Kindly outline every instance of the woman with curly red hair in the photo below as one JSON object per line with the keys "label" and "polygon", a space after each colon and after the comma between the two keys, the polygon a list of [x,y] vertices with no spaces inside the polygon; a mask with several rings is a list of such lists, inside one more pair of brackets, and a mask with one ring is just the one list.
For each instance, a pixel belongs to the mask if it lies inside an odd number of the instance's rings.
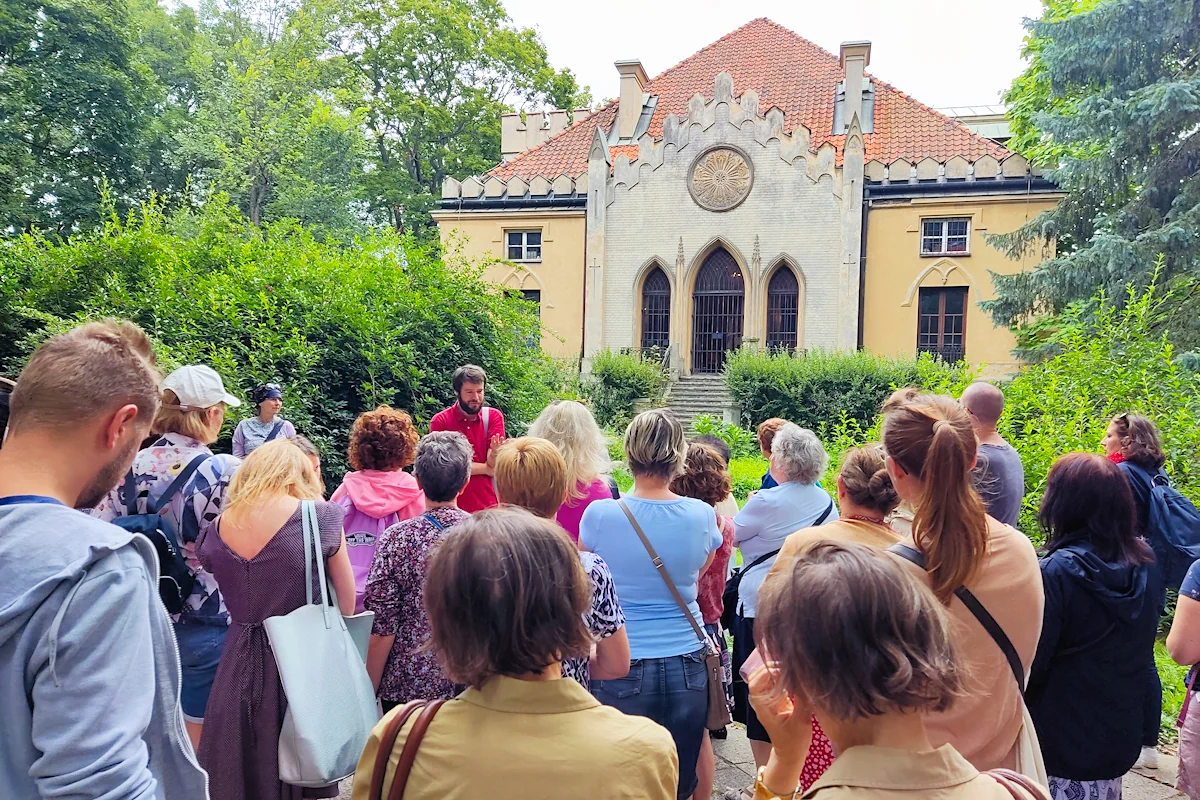
{"label": "woman with curly red hair", "polygon": [[410,415],[382,404],[373,411],[363,413],[355,420],[350,435],[348,457],[353,471],[348,473],[330,499],[345,510],[344,530],[356,585],[356,613],[362,611],[367,578],[379,535],[390,526],[425,513],[425,497],[414,476],[401,470],[413,463],[418,437]]}

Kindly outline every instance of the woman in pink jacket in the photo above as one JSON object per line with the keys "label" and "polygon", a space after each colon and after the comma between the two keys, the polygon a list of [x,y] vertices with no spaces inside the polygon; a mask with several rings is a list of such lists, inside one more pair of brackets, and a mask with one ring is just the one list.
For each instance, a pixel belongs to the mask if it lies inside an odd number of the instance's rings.
{"label": "woman in pink jacket", "polygon": [[356,595],[356,613],[363,611],[365,586],[379,535],[390,526],[425,512],[425,498],[415,478],[401,469],[413,463],[418,435],[408,414],[385,405],[357,417],[351,431],[348,455],[353,472],[348,473],[330,499],[345,510],[344,528],[347,546],[355,577]]}

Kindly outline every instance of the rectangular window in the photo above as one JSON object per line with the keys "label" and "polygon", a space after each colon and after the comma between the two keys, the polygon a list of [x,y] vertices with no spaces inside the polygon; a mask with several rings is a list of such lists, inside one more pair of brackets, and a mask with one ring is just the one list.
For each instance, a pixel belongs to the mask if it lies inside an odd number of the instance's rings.
{"label": "rectangular window", "polygon": [[507,259],[516,262],[541,262],[542,236],[541,230],[536,231],[506,231],[506,237]]}
{"label": "rectangular window", "polygon": [[967,287],[948,287],[944,288],[923,288],[919,289],[918,351],[936,354],[949,363],[961,361],[965,358],[965,317],[967,306]]}
{"label": "rectangular window", "polygon": [[943,218],[939,219],[922,219],[921,238],[921,256],[956,255],[969,255],[970,218]]}
{"label": "rectangular window", "polygon": [[536,304],[536,314],[540,320],[541,304],[541,290],[522,290],[521,293],[522,299],[528,302]]}

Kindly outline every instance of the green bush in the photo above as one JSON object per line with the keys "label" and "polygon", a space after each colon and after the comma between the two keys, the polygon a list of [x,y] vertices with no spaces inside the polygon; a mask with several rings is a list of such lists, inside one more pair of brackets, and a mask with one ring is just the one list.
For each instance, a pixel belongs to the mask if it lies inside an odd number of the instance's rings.
{"label": "green bush", "polygon": [[1186,696],[1185,679],[1189,668],[1177,664],[1172,660],[1163,643],[1160,641],[1155,644],[1155,662],[1161,680],[1163,693],[1163,705],[1160,726],[1162,739],[1169,742],[1175,741],[1177,734],[1175,723]]}
{"label": "green bush", "polygon": [[582,381],[582,392],[589,400],[597,421],[602,425],[623,431],[634,414],[637,401],[644,398],[657,400],[666,384],[667,376],[660,362],[637,354],[619,353],[606,350],[593,355],[590,372]]}
{"label": "green bush", "polygon": [[[407,410],[422,422],[454,400],[449,377],[456,365],[480,363],[489,373],[488,401],[507,413],[509,434],[517,433],[544,407],[563,378],[548,360],[526,345],[540,327],[529,306],[486,285],[477,265],[444,263],[438,254],[404,237],[381,232],[344,247],[319,241],[292,223],[252,227],[232,208],[214,200],[199,213],[168,213],[151,204],[126,220],[110,219],[103,229],[64,243],[33,234],[0,244],[0,364],[9,374],[18,371],[33,346],[43,337],[85,319],[111,315],[137,321],[155,340],[163,368],[199,361],[215,367],[233,393],[243,397],[258,381],[277,381],[285,387],[285,415],[323,450],[328,481],[335,486],[345,468],[346,437],[354,416],[383,402]],[[225,443],[236,418],[253,412],[248,403],[228,418]]]}
{"label": "green bush", "polygon": [[882,402],[894,388],[915,385],[927,388],[965,384],[971,374],[961,366],[948,365],[926,354],[917,359],[896,359],[861,351],[849,352],[813,350],[800,354],[744,349],[730,355],[726,363],[725,379],[733,399],[739,404],[748,428],[772,417],[780,417],[814,430],[837,423],[843,413],[865,426],[871,424]]}
{"label": "green bush", "polygon": [[725,442],[729,447],[734,458],[747,458],[760,456],[761,451],[758,445],[756,434],[731,423],[727,423],[718,418],[707,415],[697,415],[693,421],[693,427],[697,435],[708,435],[715,436]]}

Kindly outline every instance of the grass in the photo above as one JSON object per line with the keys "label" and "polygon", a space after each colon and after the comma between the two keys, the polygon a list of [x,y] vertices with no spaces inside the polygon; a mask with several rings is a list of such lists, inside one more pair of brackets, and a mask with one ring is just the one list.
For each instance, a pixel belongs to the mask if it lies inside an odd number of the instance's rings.
{"label": "grass", "polygon": [[1163,703],[1160,733],[1160,742],[1173,742],[1177,740],[1178,733],[1175,723],[1185,697],[1186,690],[1185,681],[1188,669],[1175,663],[1168,654],[1162,640],[1155,643],[1155,661],[1162,684],[1163,696]]}

